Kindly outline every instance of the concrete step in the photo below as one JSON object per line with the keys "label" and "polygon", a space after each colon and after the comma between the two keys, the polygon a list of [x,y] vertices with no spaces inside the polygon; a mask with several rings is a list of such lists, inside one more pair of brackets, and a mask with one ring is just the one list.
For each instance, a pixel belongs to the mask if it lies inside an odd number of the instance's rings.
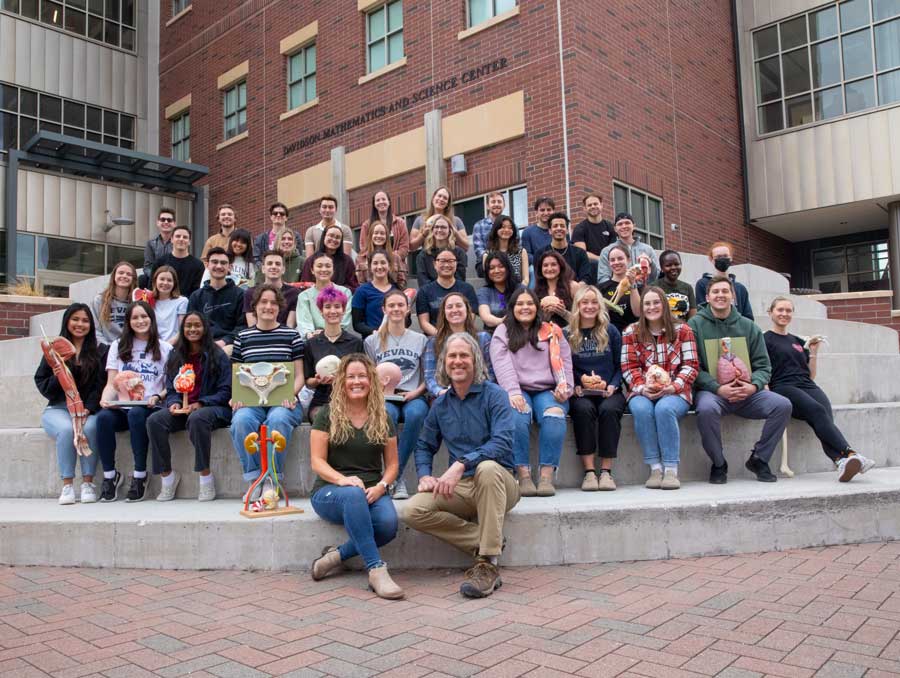
{"label": "concrete step", "polygon": [[[820,350],[820,356],[827,354],[852,354],[859,353],[893,355],[900,353],[900,344],[896,330],[883,326],[842,320],[822,318],[797,318],[791,324],[791,332],[799,336],[810,336],[818,334],[826,336],[828,341]],[[767,315],[756,319],[758,324],[764,332],[772,328],[772,323]]]}
{"label": "concrete step", "polygon": [[[629,486],[614,493],[586,493],[565,489],[552,498],[523,498],[507,518],[504,532],[508,541],[501,562],[509,566],[552,565],[722,555],[896,539],[900,536],[900,469],[877,469],[846,484],[837,483],[834,473],[811,474],[769,485],[739,478],[719,487],[700,482],[687,483],[673,493]],[[307,570],[323,547],[347,540],[343,528],[319,520],[305,499],[295,503],[306,512],[279,518],[249,520],[240,516],[238,500],[219,500],[208,503],[184,502],[58,506],[52,499],[1,499],[0,508],[0,565],[189,569]],[[463,567],[472,563],[464,555],[428,536],[401,525],[399,537],[383,549],[383,558],[394,568]]]}
{"label": "concrete step", "polygon": [[852,353],[834,353],[826,352],[819,356],[816,382],[826,393],[834,405],[847,404],[894,403],[900,400],[900,382],[890,376],[900,374],[900,355],[879,355]]}
{"label": "concrete step", "polygon": [[757,322],[768,322],[768,310],[773,299],[779,296],[783,296],[791,299],[794,305],[794,315],[796,319],[827,319],[827,307],[823,304],[806,296],[788,294],[763,288],[748,288],[749,297],[754,316]]}
{"label": "concrete step", "polygon": [[[41,429],[8,429],[0,431],[0,467],[15,471],[0,475],[0,497],[43,498],[57,497],[60,492],[54,445]],[[900,446],[884,442],[900,439],[900,403],[839,406],[835,408],[836,422],[852,445],[860,452],[875,459],[879,466],[900,466]],[[219,497],[241,497],[247,486],[241,478],[241,468],[226,429],[214,432],[211,462]],[[810,429],[804,422],[793,421],[788,430],[791,468],[798,474],[830,471],[833,467]],[[731,478],[752,477],[743,465],[761,430],[761,423],[731,417],[724,420],[723,433]],[[285,483],[291,496],[307,496],[315,480],[310,468],[308,424],[295,432],[288,450],[285,467]],[[644,484],[648,472],[635,436],[631,416],[626,414],[614,472],[616,482],[621,486]],[[679,471],[682,480],[708,480],[709,462],[700,442],[695,416],[691,413],[682,422],[681,460]],[[176,495],[180,498],[197,498],[198,481],[193,469],[193,451],[184,432],[173,435],[173,467],[183,476]],[[560,487],[580,487],[583,472],[576,454],[572,428],[569,424],[556,484]],[[133,469],[127,433],[118,434],[117,468],[125,475]],[[416,473],[411,459],[404,476],[411,490],[416,487]],[[446,469],[446,453],[437,456],[436,472]],[[537,435],[532,436],[532,464],[537,465]],[[159,490],[159,478],[153,477],[149,496],[155,497]],[[780,447],[772,463],[773,471],[777,472],[781,458]]]}

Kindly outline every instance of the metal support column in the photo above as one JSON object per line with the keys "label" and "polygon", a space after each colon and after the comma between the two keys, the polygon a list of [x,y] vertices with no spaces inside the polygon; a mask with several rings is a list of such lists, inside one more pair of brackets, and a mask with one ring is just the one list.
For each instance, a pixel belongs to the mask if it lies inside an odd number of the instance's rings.
{"label": "metal support column", "polygon": [[193,255],[199,258],[206,240],[208,232],[208,202],[209,190],[208,186],[200,186],[194,192],[194,199],[192,203],[191,230],[193,235],[192,240],[192,245]]}
{"label": "metal support column", "polygon": [[892,293],[892,310],[900,310],[900,201],[896,201],[888,204],[888,215],[889,237],[888,241],[889,249],[889,271]]}
{"label": "metal support column", "polygon": [[346,149],[343,145],[331,149],[330,153],[331,167],[331,177],[332,193],[337,199],[338,203],[335,218],[342,224],[349,225],[350,220],[349,201],[349,193],[346,186]]}
{"label": "metal support column", "polygon": [[424,122],[426,138],[426,157],[425,172],[426,186],[425,197],[426,205],[430,204],[431,196],[439,187],[445,186],[447,182],[446,171],[446,164],[443,157],[442,134],[442,114],[440,110],[433,110],[426,113],[424,117]]}
{"label": "metal support column", "polygon": [[18,188],[18,177],[19,159],[21,155],[21,151],[11,148],[8,152],[8,159],[6,171],[5,192],[4,224],[6,231],[6,260],[5,271],[7,284],[12,285],[16,283],[17,277],[17,212]]}

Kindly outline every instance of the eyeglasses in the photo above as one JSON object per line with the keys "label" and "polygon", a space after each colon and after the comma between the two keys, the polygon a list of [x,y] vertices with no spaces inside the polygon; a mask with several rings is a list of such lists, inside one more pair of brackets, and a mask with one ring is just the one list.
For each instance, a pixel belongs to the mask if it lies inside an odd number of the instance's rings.
{"label": "eyeglasses", "polygon": [[158,217],[158,221],[161,222],[170,223],[174,223],[175,219],[171,217]]}
{"label": "eyeglasses", "polygon": [[437,258],[436,263],[441,264],[455,264],[458,262],[454,259],[452,260],[450,259],[438,259]]}
{"label": "eyeglasses", "polygon": [[271,213],[271,216],[276,217],[285,217],[288,215],[284,212],[277,211]]}

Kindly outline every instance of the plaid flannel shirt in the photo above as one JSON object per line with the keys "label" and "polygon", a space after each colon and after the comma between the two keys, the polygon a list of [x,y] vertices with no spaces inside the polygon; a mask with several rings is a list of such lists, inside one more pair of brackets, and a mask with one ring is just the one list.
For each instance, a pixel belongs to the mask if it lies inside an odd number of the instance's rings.
{"label": "plaid flannel shirt", "polygon": [[637,322],[628,327],[623,336],[621,363],[623,378],[627,386],[629,398],[643,390],[645,370],[651,365],[655,364],[665,369],[670,376],[677,395],[692,403],[692,385],[698,374],[699,366],[696,342],[693,332],[686,323],[676,324],[676,340],[672,343],[667,342],[663,336],[655,337],[653,343],[641,343],[637,341],[636,332]]}

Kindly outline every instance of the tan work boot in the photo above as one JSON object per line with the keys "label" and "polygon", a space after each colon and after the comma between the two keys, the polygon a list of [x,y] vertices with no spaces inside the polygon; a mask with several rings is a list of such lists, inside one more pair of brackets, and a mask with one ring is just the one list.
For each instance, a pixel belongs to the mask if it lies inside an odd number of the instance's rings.
{"label": "tan work boot", "polygon": [[598,481],[598,489],[601,491],[613,491],[617,489],[617,487],[609,471],[602,471],[599,476]]}
{"label": "tan work boot", "polygon": [[598,483],[598,475],[592,470],[585,472],[581,488],[582,491],[589,492],[598,491],[599,488]]}
{"label": "tan work boot", "polygon": [[663,480],[660,485],[660,488],[664,490],[673,490],[680,489],[680,482],[677,475],[677,472],[672,469],[665,469]]}
{"label": "tan work boot", "polygon": [[324,549],[321,556],[313,562],[311,570],[312,579],[317,581],[322,579],[338,569],[342,568],[342,561],[337,546],[329,546]]}
{"label": "tan work boot", "polygon": [[521,497],[532,497],[537,495],[537,489],[530,475],[523,475],[520,470],[518,477],[519,489]]}
{"label": "tan work boot", "polygon": [[466,578],[460,587],[460,593],[466,597],[475,598],[482,598],[491,595],[493,591],[500,587],[502,584],[498,568],[489,561],[479,559],[472,568],[466,572]]}
{"label": "tan work boot", "polygon": [[662,484],[663,474],[662,469],[653,469],[648,479],[645,483],[645,487],[649,489],[660,489]]}
{"label": "tan work boot", "polygon": [[379,597],[387,599],[400,599],[404,597],[404,591],[392,580],[385,564],[369,570],[368,575],[369,586]]}

